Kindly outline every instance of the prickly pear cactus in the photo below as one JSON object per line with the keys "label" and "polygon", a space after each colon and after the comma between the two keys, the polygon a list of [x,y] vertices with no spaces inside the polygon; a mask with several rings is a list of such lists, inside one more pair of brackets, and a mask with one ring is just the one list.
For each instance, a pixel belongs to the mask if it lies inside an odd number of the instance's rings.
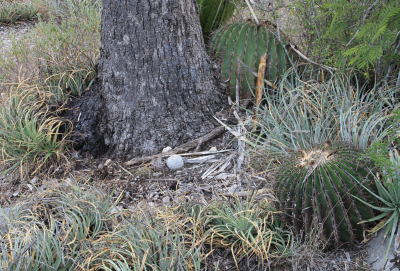
{"label": "prickly pear cactus", "polygon": [[298,233],[302,230],[309,233],[312,227],[322,224],[324,238],[336,246],[343,242],[352,242],[362,239],[365,229],[365,224],[357,224],[359,222],[373,217],[373,210],[350,195],[354,195],[368,202],[377,204],[376,199],[360,186],[354,178],[358,180],[371,190],[375,192],[374,177],[370,170],[374,168],[372,164],[367,161],[359,161],[361,152],[348,143],[328,141],[309,150],[297,152],[288,162],[282,165],[277,178],[276,190],[280,209],[283,213],[284,220],[292,224],[294,228]]}
{"label": "prickly pear cactus", "polygon": [[203,32],[205,39],[207,39],[210,33],[215,30],[232,17],[234,12],[236,8],[236,3],[238,0],[233,1],[223,0],[197,0],[199,8],[200,16],[200,22]]}
{"label": "prickly pear cactus", "polygon": [[[222,74],[224,80],[230,80],[232,94],[235,95],[236,76],[235,72],[237,65],[237,58],[243,61],[252,70],[257,72],[260,60],[263,54],[267,53],[267,59],[265,75],[265,79],[274,82],[282,74],[286,71],[289,66],[289,62],[285,54],[284,46],[278,40],[274,34],[274,31],[269,24],[265,23],[258,26],[250,22],[235,22],[237,23],[227,24],[216,31],[211,38],[208,49],[208,54],[221,62]],[[256,77],[247,70],[241,67],[239,76],[240,88],[240,94],[241,98],[250,98],[252,95],[250,88],[254,87]],[[285,40],[283,34],[281,40]]]}

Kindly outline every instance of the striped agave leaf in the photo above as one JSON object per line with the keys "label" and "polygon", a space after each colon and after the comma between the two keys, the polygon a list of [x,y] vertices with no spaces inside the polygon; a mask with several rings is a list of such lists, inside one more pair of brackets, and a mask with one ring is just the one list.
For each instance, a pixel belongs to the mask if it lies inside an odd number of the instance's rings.
{"label": "striped agave leaf", "polygon": [[[227,24],[216,31],[211,38],[208,50],[210,55],[220,60],[223,78],[225,80],[230,80],[232,94],[235,95],[236,76],[235,71],[238,58],[254,71],[256,71],[262,55],[267,54],[267,65],[265,74],[265,78],[274,83],[278,77],[284,73],[289,66],[289,62],[285,54],[284,45],[279,42],[275,35],[273,28],[268,22],[258,26],[250,22],[235,22],[237,23]],[[239,80],[241,88],[240,98],[250,98],[252,94],[248,87],[253,88],[255,81],[255,76],[247,70],[240,69]],[[281,36],[285,40],[284,35]]]}
{"label": "striped agave leaf", "polygon": [[336,246],[344,242],[352,242],[362,239],[365,229],[365,225],[358,222],[373,218],[373,212],[370,207],[352,197],[352,195],[369,203],[377,204],[377,200],[362,187],[366,187],[372,191],[376,191],[372,170],[374,166],[368,161],[359,160],[362,152],[348,143],[342,142],[332,142],[328,141],[309,150],[296,152],[289,161],[281,166],[277,181],[276,189],[280,209],[283,213],[284,220],[292,224],[297,234],[304,230],[309,233],[316,224],[321,224],[323,228],[323,237]]}
{"label": "striped agave leaf", "polygon": [[197,0],[199,8],[200,16],[200,21],[203,32],[205,39],[207,39],[211,32],[215,30],[230,19],[233,15],[236,8],[236,3],[238,0],[233,1],[231,0]]}

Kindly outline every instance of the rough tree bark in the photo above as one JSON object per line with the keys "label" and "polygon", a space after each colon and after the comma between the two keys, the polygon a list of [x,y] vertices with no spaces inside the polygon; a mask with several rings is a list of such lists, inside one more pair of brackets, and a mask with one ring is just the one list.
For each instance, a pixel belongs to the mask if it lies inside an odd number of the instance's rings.
{"label": "rough tree bark", "polygon": [[113,158],[128,159],[157,153],[167,146],[175,147],[197,137],[202,136],[218,125],[212,117],[215,112],[221,108],[226,98],[218,91],[211,69],[211,64],[205,50],[196,0],[103,0],[101,43],[101,59],[99,65],[100,94],[104,102],[104,108],[101,129],[109,153]]}

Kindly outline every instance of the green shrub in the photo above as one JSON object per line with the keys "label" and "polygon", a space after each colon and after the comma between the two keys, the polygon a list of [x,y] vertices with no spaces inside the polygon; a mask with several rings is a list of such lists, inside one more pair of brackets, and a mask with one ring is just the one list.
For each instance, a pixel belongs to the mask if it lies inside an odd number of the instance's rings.
{"label": "green shrub", "polygon": [[0,0],[0,23],[8,24],[23,20],[30,20],[37,19],[38,15],[38,9],[35,5],[30,2],[20,1],[16,1]]}
{"label": "green shrub", "polygon": [[389,65],[395,63],[399,64],[399,53],[400,39],[396,40],[400,26],[400,3],[396,0],[391,0],[377,1],[373,0],[361,1],[355,1],[337,0],[333,1],[313,0],[302,0],[293,2],[294,9],[300,20],[300,24],[304,27],[304,34],[306,42],[305,46],[313,59],[319,62],[342,69],[350,67],[361,69],[367,76],[374,71],[378,80],[383,78],[388,71]]}
{"label": "green shrub", "polygon": [[31,85],[46,89],[57,95],[61,99],[67,93],[79,94],[90,85],[95,76],[95,66],[99,58],[100,38],[100,17],[101,7],[97,4],[90,5],[88,1],[77,1],[76,3],[70,0],[65,2],[67,4],[64,11],[68,14],[60,19],[52,17],[47,21],[41,21],[26,35],[18,41],[13,40],[11,48],[6,51],[4,56],[0,58],[0,78],[3,82],[3,89],[9,83],[30,82]]}
{"label": "green shrub", "polygon": [[57,21],[61,21],[64,18],[68,18],[74,13],[79,14],[79,13],[83,14],[89,12],[90,14],[91,10],[101,11],[102,5],[102,0],[35,0],[37,5],[43,7],[47,14],[46,16],[55,18]]}

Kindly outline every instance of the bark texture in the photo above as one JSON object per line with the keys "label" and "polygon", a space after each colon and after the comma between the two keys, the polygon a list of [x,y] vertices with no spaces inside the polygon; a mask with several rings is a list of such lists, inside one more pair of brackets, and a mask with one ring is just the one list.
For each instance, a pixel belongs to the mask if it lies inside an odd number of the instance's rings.
{"label": "bark texture", "polygon": [[101,59],[99,65],[100,93],[105,103],[102,130],[104,141],[113,157],[128,159],[157,153],[167,146],[174,147],[207,133],[218,125],[212,116],[223,104],[226,99],[217,89],[213,76],[209,59],[206,53],[199,18],[196,0],[103,0]]}

